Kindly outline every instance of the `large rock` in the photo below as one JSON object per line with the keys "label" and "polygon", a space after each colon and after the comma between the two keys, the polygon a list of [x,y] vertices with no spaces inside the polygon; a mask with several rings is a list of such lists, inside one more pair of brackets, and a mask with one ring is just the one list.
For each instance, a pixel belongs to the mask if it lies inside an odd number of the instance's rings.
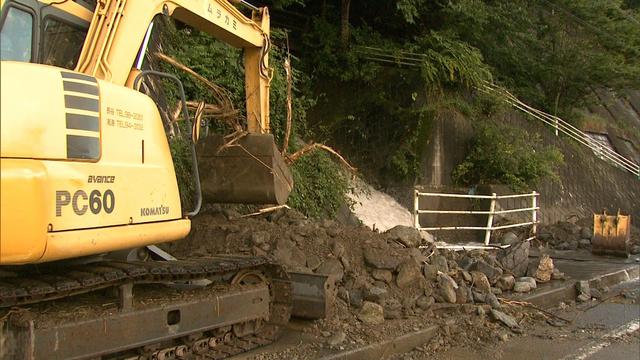
{"label": "large rock", "polygon": [[424,264],[423,267],[423,274],[426,279],[430,281],[434,281],[437,279],[437,275],[438,271],[435,265],[428,264]]}
{"label": "large rock", "polygon": [[501,305],[498,300],[496,296],[496,295],[491,292],[489,292],[488,294],[487,292],[485,299],[485,303],[489,304],[493,309],[497,309],[501,308]]}
{"label": "large rock", "polygon": [[416,262],[412,259],[404,262],[399,266],[398,273],[396,279],[397,287],[404,288],[413,283],[417,281],[421,276],[420,272],[420,268]]}
{"label": "large rock", "polygon": [[468,271],[462,270],[459,273],[461,278],[462,278],[464,282],[471,283],[472,282],[472,278],[471,274]]}
{"label": "large rock", "polygon": [[475,291],[472,291],[472,297],[474,301],[474,302],[481,303],[485,303],[486,301],[486,294],[484,293],[479,292]]}
{"label": "large rock", "polygon": [[470,270],[474,270],[486,274],[487,278],[491,284],[495,284],[495,283],[502,274],[503,273],[502,269],[491,265],[484,260],[480,259],[471,266]]}
{"label": "large rock", "polygon": [[462,258],[457,261],[458,266],[462,269],[468,272],[475,262],[475,260],[468,256],[463,256]]}
{"label": "large rock", "polygon": [[537,287],[537,283],[535,278],[531,277],[521,277],[516,279],[516,282],[526,282],[530,284],[530,288],[532,289],[536,289]]}
{"label": "large rock", "polygon": [[420,233],[416,228],[402,225],[398,225],[385,232],[388,238],[398,241],[404,245],[410,248],[417,247],[420,243],[422,239]]}
{"label": "large rock", "polygon": [[344,287],[340,287],[337,292],[338,297],[348,303],[352,306],[356,308],[360,308],[363,302],[363,298],[362,291],[357,289],[348,290]]}
{"label": "large rock", "polygon": [[316,272],[321,274],[330,275],[335,275],[337,282],[341,281],[344,275],[344,271],[342,263],[338,259],[328,258],[317,268]]}
{"label": "large rock", "polygon": [[376,280],[384,281],[385,283],[389,284],[391,283],[393,279],[393,275],[391,271],[389,270],[378,269],[374,269],[371,273],[372,277]]}
{"label": "large rock", "polygon": [[402,305],[398,300],[394,299],[390,299],[385,302],[385,303],[383,307],[383,315],[385,319],[397,319],[401,317],[402,315]]}
{"label": "large rock", "polygon": [[366,263],[371,266],[378,269],[382,269],[395,270],[406,257],[402,254],[396,251],[391,251],[388,249],[365,248],[363,253]]}
{"label": "large rock", "polygon": [[535,273],[535,279],[541,282],[547,282],[551,280],[554,268],[553,261],[549,256],[545,254],[540,259],[537,269]]}
{"label": "large rock", "polygon": [[518,241],[518,237],[515,233],[511,232],[506,232],[501,238],[500,240],[502,245],[508,245],[516,243]]}
{"label": "large rock", "polygon": [[528,241],[524,241],[512,245],[512,246],[500,253],[498,260],[502,263],[502,268],[510,272],[516,276],[523,276],[526,274],[528,266],[528,260],[530,245]]}
{"label": "large rock", "polygon": [[515,282],[513,289],[514,292],[523,293],[525,293],[531,291],[531,286],[529,282]]}
{"label": "large rock", "polygon": [[437,255],[435,256],[434,256],[432,264],[435,266],[436,270],[446,274],[447,273],[449,272],[449,268],[447,258],[441,255]]}
{"label": "large rock", "polygon": [[483,273],[476,271],[472,271],[471,273],[473,286],[480,291],[484,293],[489,293],[491,290],[491,285],[486,275]]}
{"label": "large rock", "polygon": [[358,314],[357,318],[364,323],[369,325],[373,325],[380,324],[384,322],[384,310],[382,306],[373,302],[365,301],[363,304],[362,308]]}
{"label": "large rock", "polygon": [[416,248],[409,248],[409,253],[412,259],[416,261],[419,264],[427,263],[428,257],[423,254],[420,249]]}
{"label": "large rock", "polygon": [[364,299],[367,301],[379,303],[383,303],[386,299],[388,295],[388,291],[385,289],[381,287],[374,286],[370,286],[364,290],[363,295]]}
{"label": "large rock", "polygon": [[469,302],[468,293],[468,289],[464,283],[465,282],[461,282],[461,283],[456,290],[456,303],[459,304],[464,304],[468,302]]}
{"label": "large rock", "polygon": [[498,280],[496,284],[496,286],[502,290],[507,291],[513,289],[513,288],[515,284],[515,280],[514,276],[510,275],[502,275]]}
{"label": "large rock", "polygon": [[501,322],[514,332],[518,333],[522,332],[520,325],[517,322],[514,318],[500,311],[493,309],[491,309],[491,314],[494,319]]}
{"label": "large rock", "polygon": [[306,265],[306,258],[304,254],[298,249],[294,247],[280,246],[273,253],[278,263],[282,264],[289,268],[293,268],[302,267]]}
{"label": "large rock", "polygon": [[320,257],[314,254],[311,254],[307,256],[307,267],[312,270],[315,270],[321,265],[322,261]]}
{"label": "large rock", "polygon": [[584,280],[576,282],[576,289],[578,294],[577,299],[582,302],[583,302],[587,301],[591,299],[591,290],[590,286],[589,281]]}
{"label": "large rock", "polygon": [[443,299],[445,301],[449,303],[456,303],[457,299],[457,290],[458,286],[456,282],[449,276],[442,273],[438,275],[438,286],[439,292]]}
{"label": "large rock", "polygon": [[416,304],[420,309],[425,310],[429,309],[435,302],[433,298],[434,297],[423,295],[416,300]]}

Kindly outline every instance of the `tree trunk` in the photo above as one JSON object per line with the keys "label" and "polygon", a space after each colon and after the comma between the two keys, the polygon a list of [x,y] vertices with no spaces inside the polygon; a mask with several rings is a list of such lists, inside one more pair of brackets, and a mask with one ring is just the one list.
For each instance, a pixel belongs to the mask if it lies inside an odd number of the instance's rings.
{"label": "tree trunk", "polygon": [[350,37],[350,29],[349,18],[350,6],[351,0],[341,0],[341,20],[340,35],[341,45],[343,50],[348,48]]}

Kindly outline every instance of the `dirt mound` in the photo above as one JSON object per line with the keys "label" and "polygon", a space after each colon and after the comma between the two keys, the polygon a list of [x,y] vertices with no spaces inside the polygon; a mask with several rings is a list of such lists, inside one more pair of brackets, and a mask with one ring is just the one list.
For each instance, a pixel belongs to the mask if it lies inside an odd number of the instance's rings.
{"label": "dirt mound", "polygon": [[[457,252],[439,250],[425,239],[414,228],[399,226],[384,233],[377,233],[363,226],[359,227],[344,226],[329,220],[314,223],[293,210],[282,210],[257,217],[242,217],[236,212],[218,208],[194,219],[191,235],[184,240],[162,246],[178,258],[202,257],[215,254],[249,254],[269,257],[291,271],[333,274],[337,277],[338,297],[334,314],[331,318],[316,321],[310,331],[320,337],[327,337],[327,347],[348,348],[377,341],[437,323],[454,332],[466,332],[465,327],[480,328],[479,332],[505,328],[495,322],[491,325],[485,325],[492,309],[515,314],[509,306],[504,307],[496,297],[517,288],[529,290],[536,287],[534,278],[520,278],[527,274],[529,243],[515,241],[509,250]],[[308,353],[300,357],[313,357]],[[533,285],[521,286],[532,281]]]}

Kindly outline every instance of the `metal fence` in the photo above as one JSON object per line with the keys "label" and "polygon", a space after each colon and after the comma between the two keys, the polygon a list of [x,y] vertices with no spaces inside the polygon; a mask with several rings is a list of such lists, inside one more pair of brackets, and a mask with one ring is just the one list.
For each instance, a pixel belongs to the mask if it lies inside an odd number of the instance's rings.
{"label": "metal fence", "polygon": [[[523,194],[507,195],[498,195],[494,193],[491,195],[476,195],[420,192],[417,188],[414,192],[414,224],[415,228],[421,231],[460,230],[477,230],[485,231],[485,237],[484,242],[485,246],[489,245],[491,235],[492,231],[520,227],[532,226],[532,236],[525,240],[530,241],[536,237],[538,220],[538,213],[539,209],[538,202],[539,193],[535,192]],[[489,210],[424,210],[420,208],[420,197],[462,198],[473,199],[490,200]],[[420,214],[447,214],[470,215],[487,215],[487,225],[483,227],[481,226],[446,226],[422,227],[420,223]],[[519,213],[528,212],[531,216],[531,221],[520,222],[513,224],[494,226],[494,219],[496,215]],[[530,206],[519,208],[500,210],[496,210],[496,206],[499,201],[505,199],[515,199],[517,198],[530,198]]]}
{"label": "metal fence", "polygon": [[610,148],[590,138],[589,136],[579,129],[556,116],[551,115],[530,106],[521,101],[508,91],[493,84],[487,84],[479,88],[479,90],[489,93],[501,95],[507,103],[513,106],[513,107],[554,128],[556,136],[560,132],[577,142],[591,149],[597,157],[631,173],[640,178],[640,165],[631,160],[626,158]]}

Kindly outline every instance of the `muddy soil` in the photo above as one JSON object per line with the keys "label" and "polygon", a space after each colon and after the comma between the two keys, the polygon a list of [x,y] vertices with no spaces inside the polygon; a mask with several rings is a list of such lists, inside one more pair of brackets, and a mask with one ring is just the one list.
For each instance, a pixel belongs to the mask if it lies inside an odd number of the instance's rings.
{"label": "muddy soil", "polygon": [[[521,332],[528,322],[538,320],[540,315],[520,307],[503,304],[498,300],[513,290],[515,280],[527,274],[529,245],[516,238],[511,250],[496,252],[476,251],[456,253],[437,249],[412,228],[400,226],[381,234],[364,227],[345,226],[333,221],[314,222],[291,210],[282,210],[266,215],[244,217],[233,210],[216,208],[194,219],[191,235],[184,240],[162,246],[178,258],[204,257],[215,254],[241,254],[265,256],[282,265],[289,271],[326,273],[337,277],[338,297],[335,310],[330,318],[314,321],[304,331],[319,338],[319,342],[309,343],[266,355],[258,355],[260,359],[292,358],[303,359],[317,357],[323,349],[347,350],[439,324],[441,329],[436,341],[421,350],[425,355],[454,344],[499,341],[506,335]],[[508,328],[492,316],[492,309],[500,311],[517,323],[517,328]]]}

